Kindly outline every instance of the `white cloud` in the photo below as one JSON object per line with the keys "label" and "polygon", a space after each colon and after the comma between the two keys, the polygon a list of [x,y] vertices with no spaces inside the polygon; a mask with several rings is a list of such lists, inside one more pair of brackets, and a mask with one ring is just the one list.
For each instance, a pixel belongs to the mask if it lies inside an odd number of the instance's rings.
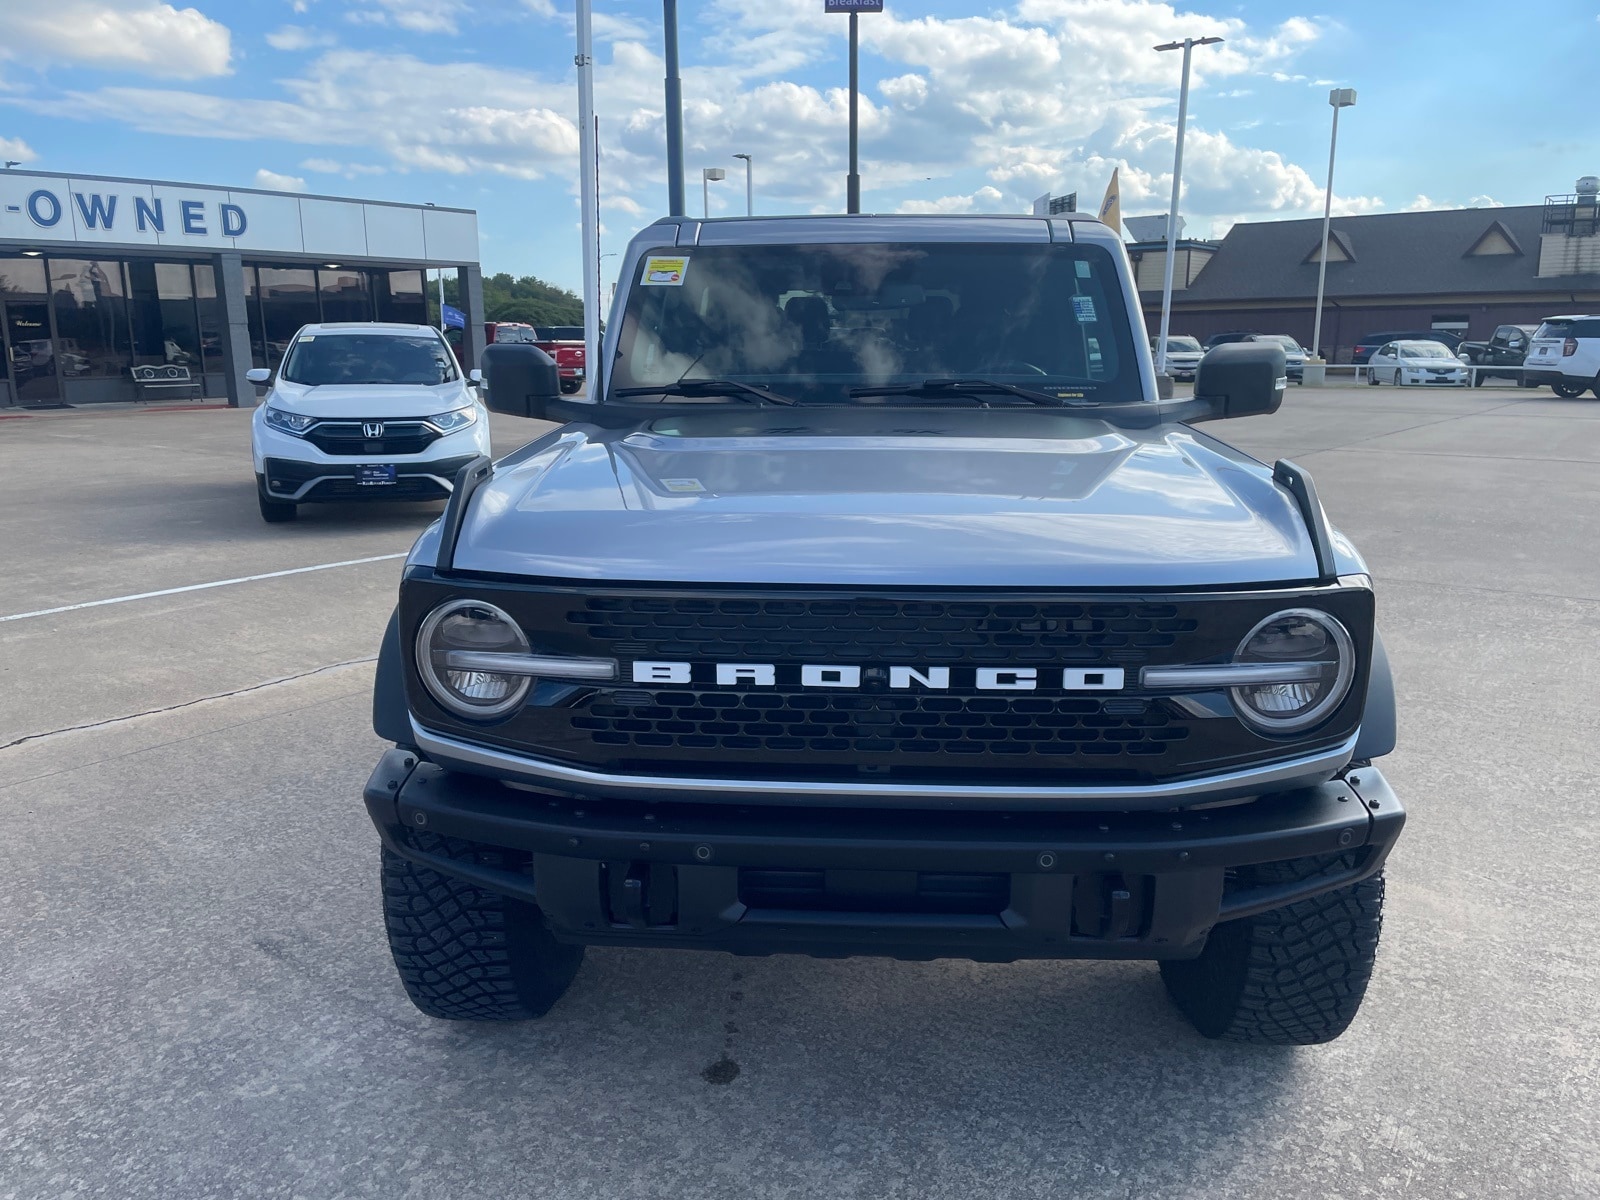
{"label": "white cloud", "polygon": [[[1039,193],[1073,191],[1097,201],[1113,169],[1120,168],[1124,211],[1167,207],[1180,56],[1150,49],[1177,36],[1215,34],[1228,41],[1194,52],[1183,211],[1195,231],[1241,219],[1321,213],[1322,190],[1306,169],[1270,149],[1244,144],[1241,126],[1223,134],[1208,123],[1210,99],[1242,96],[1274,73],[1292,77],[1299,57],[1325,34],[1327,22],[1296,17],[1266,25],[1184,12],[1156,0],[1014,0],[1014,7],[961,18],[875,16],[860,26],[872,68],[883,77],[863,92],[860,115],[865,186],[909,211],[1026,211]],[[347,176],[386,169],[531,178],[552,175],[574,192],[577,141],[572,80],[468,62],[427,62],[409,55],[331,49],[259,99],[215,98],[175,89],[117,87],[70,95],[52,110],[168,134],[288,141],[308,148],[302,170]],[[726,165],[735,151],[754,152],[757,201],[763,211],[837,211],[843,206],[846,103],[844,88],[810,86],[789,76],[823,59],[836,79],[847,23],[820,19],[815,0],[707,0],[695,15],[699,60],[684,70],[685,148],[689,166]],[[634,14],[600,19],[596,87],[601,127],[603,200],[617,220],[661,211],[665,188],[659,27]],[[412,18],[452,29],[464,10],[461,0],[364,0],[358,14],[394,25]],[[571,15],[544,0],[504,0],[509,8],[565,24]],[[1371,211],[1381,200],[1336,196],[1343,211]],[[723,187],[716,204],[742,210],[740,188]]]}
{"label": "white cloud", "polygon": [[276,31],[266,35],[266,40],[272,47],[284,51],[297,51],[334,45],[337,39],[329,33],[295,25],[285,25]]}
{"label": "white cloud", "polygon": [[1400,211],[1407,212],[1430,211],[1490,207],[1488,208],[1504,207],[1502,203],[1487,195],[1472,196],[1465,204],[1446,201],[1438,201],[1420,193]]}
{"label": "white cloud", "polygon": [[458,32],[457,19],[467,11],[463,0],[376,0],[378,7],[353,11],[346,14],[346,19],[354,23],[363,23],[391,25],[414,32],[454,34]]}
{"label": "white cloud", "polygon": [[0,57],[32,62],[85,64],[124,69],[175,79],[191,79],[227,74],[230,66],[231,41],[229,28],[192,8],[178,8],[151,0],[55,0],[49,4],[9,0],[0,7]]}
{"label": "white cloud", "polygon": [[23,163],[31,162],[37,159],[37,154],[24,140],[0,137],[0,159],[17,161]]}
{"label": "white cloud", "polygon": [[302,177],[277,173],[264,168],[256,170],[254,180],[255,186],[262,189],[299,192],[306,190],[306,180]]}

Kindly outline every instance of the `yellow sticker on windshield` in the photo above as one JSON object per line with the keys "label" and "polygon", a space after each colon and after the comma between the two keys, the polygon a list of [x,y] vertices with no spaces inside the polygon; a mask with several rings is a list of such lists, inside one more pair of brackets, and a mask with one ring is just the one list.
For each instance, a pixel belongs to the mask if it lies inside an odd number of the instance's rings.
{"label": "yellow sticker on windshield", "polygon": [[651,256],[645,260],[642,284],[646,286],[682,286],[689,261],[687,256],[670,257],[664,256]]}

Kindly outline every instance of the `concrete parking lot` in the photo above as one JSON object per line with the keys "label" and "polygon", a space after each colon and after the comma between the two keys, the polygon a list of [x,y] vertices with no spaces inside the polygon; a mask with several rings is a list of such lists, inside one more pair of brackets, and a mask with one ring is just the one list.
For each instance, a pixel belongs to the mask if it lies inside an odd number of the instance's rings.
{"label": "concrete parking lot", "polygon": [[[401,555],[438,506],[308,508],[298,524],[267,527],[256,515],[245,412],[53,413],[0,425],[0,966],[0,1199],[42,1197],[944,1197],[1592,1197],[1600,1194],[1600,891],[1594,864],[1600,856],[1600,403],[1502,388],[1430,393],[1348,388],[1292,391],[1281,414],[1208,428],[1264,458],[1289,457],[1311,470],[1333,518],[1369,556],[1400,694],[1401,746],[1385,766],[1412,819],[1390,866],[1384,945],[1364,1011],[1347,1036],[1327,1047],[1272,1051],[1203,1041],[1166,1002],[1154,966],[1140,963],[918,964],[592,950],[573,990],[544,1022],[495,1028],[438,1023],[411,1009],[388,962],[377,902],[377,844],[358,795],[381,746],[367,724],[372,658],[395,594]],[[496,450],[511,449],[542,427],[496,417]],[[227,580],[240,582],[91,607],[68,606]]]}

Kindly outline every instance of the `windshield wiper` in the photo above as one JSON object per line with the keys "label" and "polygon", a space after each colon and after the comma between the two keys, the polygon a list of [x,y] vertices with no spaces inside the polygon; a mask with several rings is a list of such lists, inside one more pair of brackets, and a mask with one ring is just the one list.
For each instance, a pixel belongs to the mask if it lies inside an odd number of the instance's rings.
{"label": "windshield wiper", "polygon": [[672,383],[646,387],[634,387],[615,390],[612,395],[621,398],[652,394],[695,397],[724,395],[742,399],[764,401],[791,407],[797,403],[794,399],[761,386],[730,379],[698,379],[681,379]]}
{"label": "windshield wiper", "polygon": [[1063,406],[1077,406],[1085,403],[999,381],[971,378],[935,378],[912,384],[887,385],[850,389],[849,396],[855,397],[904,395],[918,397],[935,397],[953,395],[1005,394],[1025,399],[1036,405]]}

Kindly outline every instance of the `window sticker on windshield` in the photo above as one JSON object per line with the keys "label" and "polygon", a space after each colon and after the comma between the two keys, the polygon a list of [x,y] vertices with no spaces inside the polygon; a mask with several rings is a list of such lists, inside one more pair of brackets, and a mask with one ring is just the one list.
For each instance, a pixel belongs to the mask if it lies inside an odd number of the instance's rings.
{"label": "window sticker on windshield", "polygon": [[299,340],[301,342],[310,342],[315,341],[316,335],[302,335]]}
{"label": "window sticker on windshield", "polygon": [[1086,260],[1079,259],[1075,264],[1076,273],[1078,277],[1086,279],[1091,276],[1091,264]]}
{"label": "window sticker on windshield", "polygon": [[675,493],[702,493],[706,490],[700,481],[695,478],[664,478],[661,482],[668,492]]}
{"label": "window sticker on windshield", "polygon": [[642,281],[644,286],[682,286],[689,261],[688,257],[651,256],[646,259]]}
{"label": "window sticker on windshield", "polygon": [[1085,295],[1072,295],[1072,301],[1075,317],[1080,324],[1096,323],[1097,319],[1093,297]]}

